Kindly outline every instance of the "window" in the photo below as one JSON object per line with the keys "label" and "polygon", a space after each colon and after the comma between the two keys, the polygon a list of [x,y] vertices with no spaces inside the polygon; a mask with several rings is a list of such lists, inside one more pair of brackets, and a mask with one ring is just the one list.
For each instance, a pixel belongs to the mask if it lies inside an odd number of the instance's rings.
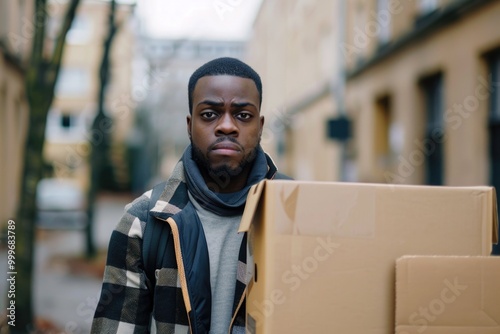
{"label": "window", "polygon": [[[489,146],[490,168],[490,182],[496,189],[500,189],[500,49],[491,55],[488,60],[489,74],[490,97],[489,108]],[[493,254],[500,255],[500,245],[495,245],[493,248]],[[500,197],[497,197],[498,204],[500,208]]]}
{"label": "window", "polygon": [[66,39],[67,44],[85,44],[89,42],[91,38],[92,32],[92,25],[90,21],[88,15],[80,14],[75,17],[73,21],[70,29],[67,34]]}
{"label": "window", "polygon": [[423,92],[426,123],[423,142],[419,145],[426,160],[425,167],[425,183],[431,185],[443,185],[443,179],[444,158],[443,149],[444,130],[443,117],[443,83],[442,74],[440,73],[426,78],[421,81],[421,87]]}
{"label": "window", "polygon": [[70,129],[72,125],[72,116],[68,114],[62,114],[60,120],[61,118],[61,127],[65,129]]}
{"label": "window", "polygon": [[73,111],[60,111],[55,109],[51,109],[48,115],[46,129],[46,137],[48,141],[55,142],[81,142],[86,141],[87,135],[86,137],[87,132],[86,127],[87,116],[83,113],[77,113]]}
{"label": "window", "polygon": [[90,75],[88,71],[83,68],[71,67],[66,67],[61,69],[56,85],[56,95],[61,97],[86,97],[82,95],[88,94],[90,87]]}
{"label": "window", "polygon": [[376,162],[379,167],[386,170],[389,167],[391,155],[390,144],[390,130],[392,114],[391,113],[391,100],[389,96],[384,96],[376,100],[375,117],[375,134],[374,143],[375,155],[377,160]]}
{"label": "window", "polygon": [[490,111],[489,113],[490,117],[490,121],[496,122],[500,122],[500,50],[494,53],[490,58],[489,62],[490,78],[490,87],[491,91],[490,100]]}
{"label": "window", "polygon": [[382,44],[389,42],[391,33],[391,14],[389,11],[389,4],[390,0],[378,0],[377,3],[378,10],[377,13],[377,21],[375,22],[378,26],[378,34],[379,42]]}

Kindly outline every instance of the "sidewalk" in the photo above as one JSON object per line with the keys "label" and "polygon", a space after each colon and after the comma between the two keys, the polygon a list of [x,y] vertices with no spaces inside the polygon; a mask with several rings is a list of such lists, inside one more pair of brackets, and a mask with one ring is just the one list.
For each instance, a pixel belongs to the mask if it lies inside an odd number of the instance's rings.
{"label": "sidewalk", "polygon": [[[91,267],[82,266],[85,262],[76,261],[82,257],[85,251],[85,235],[83,231],[77,230],[37,230],[35,253],[34,297],[33,299],[36,318],[51,322],[66,333],[89,333],[92,319],[99,295],[102,281],[102,270],[100,266],[93,266],[91,270],[86,270]],[[99,250],[106,250],[111,233],[123,213],[124,206],[132,200],[130,196],[117,195],[104,195],[99,197],[96,206],[94,235],[96,246]],[[0,284],[0,305],[3,311],[6,306],[6,279],[1,279]],[[1,268],[6,268],[6,255],[2,249],[0,253],[0,264]]]}

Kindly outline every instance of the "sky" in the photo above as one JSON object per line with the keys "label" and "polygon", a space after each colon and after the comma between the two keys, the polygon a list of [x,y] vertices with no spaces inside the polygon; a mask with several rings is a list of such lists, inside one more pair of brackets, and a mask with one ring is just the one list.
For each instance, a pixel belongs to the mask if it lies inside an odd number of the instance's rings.
{"label": "sky", "polygon": [[137,12],[141,19],[143,32],[153,37],[160,38],[173,38],[233,40],[242,40],[248,36],[262,0],[137,0]]}

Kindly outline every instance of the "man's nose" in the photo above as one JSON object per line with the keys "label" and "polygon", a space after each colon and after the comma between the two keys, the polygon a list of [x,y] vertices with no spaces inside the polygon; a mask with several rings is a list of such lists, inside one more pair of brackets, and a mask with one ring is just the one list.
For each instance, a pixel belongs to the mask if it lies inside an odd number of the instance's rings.
{"label": "man's nose", "polygon": [[216,128],[216,134],[221,135],[233,135],[238,134],[238,128],[236,124],[236,121],[233,116],[229,113],[224,113],[221,118],[220,118]]}

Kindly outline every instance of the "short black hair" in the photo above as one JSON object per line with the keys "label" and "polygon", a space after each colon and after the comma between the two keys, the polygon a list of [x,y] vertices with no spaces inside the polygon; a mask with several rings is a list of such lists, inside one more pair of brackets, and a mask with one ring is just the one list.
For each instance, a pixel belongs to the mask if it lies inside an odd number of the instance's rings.
{"label": "short black hair", "polygon": [[257,88],[259,95],[259,108],[262,102],[262,85],[260,77],[255,70],[253,70],[250,66],[238,59],[229,57],[222,57],[211,60],[200,67],[190,76],[188,87],[189,112],[192,114],[192,97],[196,84],[200,78],[207,76],[228,75],[246,78],[253,80]]}

